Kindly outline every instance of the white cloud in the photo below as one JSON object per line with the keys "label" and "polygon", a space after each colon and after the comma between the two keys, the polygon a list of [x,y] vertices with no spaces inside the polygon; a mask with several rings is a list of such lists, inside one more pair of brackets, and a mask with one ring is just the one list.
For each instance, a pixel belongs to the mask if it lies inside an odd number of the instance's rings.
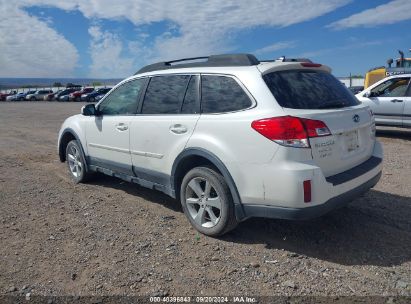
{"label": "white cloud", "polygon": [[[158,0],[147,1],[139,0],[126,0],[115,2],[111,0],[101,0],[97,1],[87,0],[21,0],[17,3],[10,4],[20,15],[25,14],[20,8],[35,6],[46,6],[55,7],[66,10],[78,10],[86,17],[93,20],[108,19],[125,19],[130,21],[137,27],[163,21],[169,22],[174,28],[169,28],[167,32],[155,37],[152,45],[142,45],[145,38],[136,34],[136,39],[129,41],[121,41],[116,35],[106,32],[92,33],[98,29],[91,29],[90,35],[99,34],[100,36],[93,36],[90,47],[90,52],[93,61],[90,71],[90,75],[103,77],[111,73],[110,77],[127,76],[119,73],[128,73],[135,70],[140,65],[157,60],[166,60],[190,56],[189,57],[236,51],[235,38],[242,31],[264,26],[275,27],[283,27],[314,19],[347,4],[353,0],[256,0],[252,1],[244,0],[210,0],[206,1],[198,0],[176,0],[172,1]],[[29,26],[26,30],[33,36],[37,36],[38,32],[32,31]],[[132,54],[126,55],[124,50],[135,50]],[[0,37],[5,35],[1,28]],[[108,66],[119,65],[115,69]],[[135,66],[127,68],[128,63]],[[137,60],[134,54],[139,54]],[[55,31],[49,28],[56,35]]]}
{"label": "white cloud", "polygon": [[[313,2],[309,0],[289,1],[282,0],[274,1],[257,0],[253,1],[221,1],[217,0],[207,1],[188,1],[171,1],[168,7],[162,10],[165,14],[161,19],[170,20],[179,26],[179,36],[159,36],[153,48],[154,61],[160,58],[167,60],[175,58],[199,56],[218,53],[236,51],[235,36],[242,31],[262,26],[283,27],[309,20],[330,12],[350,1],[346,0],[321,0]],[[137,25],[140,20],[136,19]],[[153,19],[159,17],[155,15]]]}
{"label": "white cloud", "polygon": [[0,13],[0,77],[66,77],[73,76],[73,71],[77,63],[78,55],[76,48],[62,36],[50,27],[48,22],[43,22],[19,9],[13,1],[0,1],[1,8]]}
{"label": "white cloud", "polygon": [[119,37],[112,33],[105,31],[104,32],[97,26],[91,26],[88,31],[92,38],[90,42],[90,49],[89,49],[92,61],[90,68],[89,77],[96,78],[113,78],[120,75],[123,76],[132,74],[135,70],[133,58],[122,57],[123,48],[123,44]]}
{"label": "white cloud", "polygon": [[336,29],[341,29],[357,27],[372,27],[387,24],[391,24],[406,20],[411,19],[411,0],[395,0],[384,4],[361,12],[335,22],[331,23],[328,27]]}
{"label": "white cloud", "polygon": [[294,48],[296,46],[296,42],[294,41],[284,41],[280,42],[277,42],[259,49],[255,50],[254,53],[258,55],[263,54],[271,53],[279,50],[286,49]]}

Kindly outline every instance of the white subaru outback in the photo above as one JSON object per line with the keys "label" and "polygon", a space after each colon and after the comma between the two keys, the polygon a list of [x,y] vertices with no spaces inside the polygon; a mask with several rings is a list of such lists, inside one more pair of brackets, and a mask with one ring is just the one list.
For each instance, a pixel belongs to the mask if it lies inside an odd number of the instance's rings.
{"label": "white subaru outback", "polygon": [[63,124],[59,134],[58,151],[61,162],[67,161],[70,174],[76,183],[86,181],[95,172],[100,172],[161,191],[181,201],[182,207],[191,224],[202,233],[213,236],[220,235],[234,228],[237,223],[251,217],[291,219],[307,219],[319,216],[345,205],[375,185],[381,177],[383,152],[375,137],[375,125],[372,111],[356,99],[330,72],[330,68],[307,60],[258,61],[252,54],[234,54],[157,63],[145,67],[113,88],[97,105],[89,104],[82,108],[81,114],[70,117]]}

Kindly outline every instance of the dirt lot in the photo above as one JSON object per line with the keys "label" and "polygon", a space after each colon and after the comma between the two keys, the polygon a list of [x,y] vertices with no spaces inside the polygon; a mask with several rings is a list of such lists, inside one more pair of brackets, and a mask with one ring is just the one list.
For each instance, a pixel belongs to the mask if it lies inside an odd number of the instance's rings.
{"label": "dirt lot", "polygon": [[373,190],[347,207],[313,221],[300,222],[254,219],[241,223],[235,231],[219,239],[214,239],[197,234],[190,226],[177,202],[157,192],[141,188],[114,178],[100,176],[90,184],[74,185],[69,178],[65,164],[59,162],[56,151],[57,133],[65,117],[79,112],[81,103],[8,103],[2,102],[0,109],[0,294],[67,295],[235,295],[411,295],[411,130],[380,130],[378,134],[385,148],[384,170],[382,180]]}

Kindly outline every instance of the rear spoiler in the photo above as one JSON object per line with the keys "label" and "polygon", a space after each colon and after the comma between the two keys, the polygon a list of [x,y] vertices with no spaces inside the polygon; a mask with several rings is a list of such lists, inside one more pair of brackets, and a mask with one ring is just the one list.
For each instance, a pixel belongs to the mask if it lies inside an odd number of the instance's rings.
{"label": "rear spoiler", "polygon": [[317,70],[329,73],[331,73],[332,69],[328,66],[316,63],[310,62],[273,62],[271,63],[261,64],[257,66],[257,67],[263,75],[269,73],[277,71],[288,70],[295,70],[302,69]]}

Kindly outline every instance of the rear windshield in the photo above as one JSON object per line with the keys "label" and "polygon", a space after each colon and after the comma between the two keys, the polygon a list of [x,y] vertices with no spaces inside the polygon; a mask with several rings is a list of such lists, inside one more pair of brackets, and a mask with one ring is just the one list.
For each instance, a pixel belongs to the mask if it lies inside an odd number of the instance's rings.
{"label": "rear windshield", "polygon": [[298,70],[289,70],[269,73],[263,76],[265,82],[281,107],[299,109],[324,109],[348,107],[358,105],[359,101],[355,97],[343,84],[330,74],[322,71]]}

